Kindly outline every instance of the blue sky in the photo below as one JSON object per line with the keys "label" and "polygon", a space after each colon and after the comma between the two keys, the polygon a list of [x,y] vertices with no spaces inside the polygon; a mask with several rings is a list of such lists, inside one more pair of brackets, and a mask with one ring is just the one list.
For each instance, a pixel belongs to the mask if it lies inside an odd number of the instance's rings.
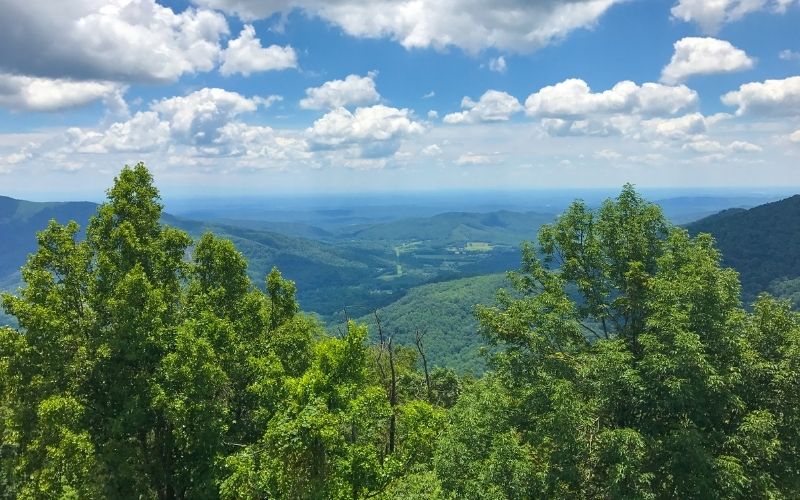
{"label": "blue sky", "polygon": [[45,0],[0,2],[0,194],[37,198],[97,198],[123,164],[143,161],[153,169],[164,194],[175,196],[323,192],[612,187],[631,181],[643,187],[800,185],[800,0],[536,0],[200,0],[171,2],[151,0],[64,0],[56,10]]}

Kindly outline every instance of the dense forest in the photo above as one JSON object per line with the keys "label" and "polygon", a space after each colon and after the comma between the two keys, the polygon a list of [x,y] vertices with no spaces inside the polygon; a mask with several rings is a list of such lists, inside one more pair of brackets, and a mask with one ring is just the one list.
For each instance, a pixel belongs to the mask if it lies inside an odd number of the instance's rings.
{"label": "dense forest", "polygon": [[788,297],[798,289],[789,283],[779,283],[800,277],[800,221],[800,194],[785,199],[748,209],[730,209],[694,222],[687,226],[691,234],[708,233],[713,234],[717,245],[724,255],[723,263],[736,269],[739,273],[743,288],[743,295],[746,302],[752,302],[761,291],[770,289]]}
{"label": "dense forest", "polygon": [[[475,307],[475,324],[486,354],[486,371],[478,378],[432,367],[425,331],[439,326],[421,324],[411,345],[403,345],[378,314],[347,322],[332,335],[313,317],[300,311],[295,284],[273,267],[258,288],[247,273],[247,261],[231,241],[208,232],[193,241],[186,232],[163,224],[160,198],[148,170],[141,164],[123,169],[82,236],[79,225],[50,223],[22,270],[19,294],[3,296],[3,309],[17,320],[18,328],[0,328],[0,495],[4,498],[351,498],[515,499],[536,498],[796,498],[800,484],[800,320],[787,303],[761,294],[751,309],[743,307],[738,273],[725,267],[712,237],[670,225],[659,208],[628,187],[595,210],[577,201],[553,223],[541,227],[536,242],[523,245],[520,269],[509,273],[505,289],[494,278],[461,284],[480,297],[474,286],[492,287],[493,302]],[[437,288],[412,303],[436,311]]]}

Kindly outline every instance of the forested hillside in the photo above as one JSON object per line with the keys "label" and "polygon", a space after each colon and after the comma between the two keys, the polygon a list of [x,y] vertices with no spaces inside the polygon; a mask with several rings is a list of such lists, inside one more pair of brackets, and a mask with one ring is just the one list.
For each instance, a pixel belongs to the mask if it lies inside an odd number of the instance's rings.
{"label": "forested hillside", "polygon": [[761,291],[767,290],[778,280],[792,279],[800,277],[800,194],[783,200],[755,207],[749,210],[735,209],[727,210],[688,225],[690,234],[709,233],[714,236],[716,244],[723,254],[723,263],[734,268],[740,273],[745,303],[751,303]]}
{"label": "forested hillside", "polygon": [[0,196],[0,256],[0,279],[17,272],[29,253],[33,252],[37,247],[36,233],[45,228],[50,220],[54,219],[63,223],[73,220],[84,222],[95,212],[97,204],[86,202],[43,203],[24,201],[6,197]]}
{"label": "forested hillside", "polygon": [[[207,232],[198,239],[163,223],[159,197],[147,168],[140,164],[122,171],[80,240],[78,224],[51,224],[38,237],[38,247],[21,272],[24,284],[18,295],[3,295],[3,309],[18,319],[19,328],[0,328],[0,496],[4,498],[444,499],[477,498],[794,498],[800,490],[800,317],[785,304],[763,295],[750,313],[742,307],[737,273],[723,267],[712,238],[669,225],[658,207],[642,199],[630,186],[595,210],[578,201],[552,224],[541,227],[536,242],[523,246],[520,265],[492,304],[476,307],[477,330],[486,348],[489,370],[479,378],[461,378],[452,370],[430,369],[427,359],[436,345],[423,336],[415,347],[402,346],[389,327],[389,313],[374,338],[360,321],[350,321],[332,336],[299,309],[295,284],[272,268],[261,291],[247,275],[247,261],[231,241]],[[498,277],[428,286],[417,299],[432,311],[460,286],[480,300]],[[440,324],[427,313],[413,320]]]}
{"label": "forested hillside", "polygon": [[[398,344],[411,346],[415,344],[417,334],[421,335],[425,344],[427,360],[432,366],[447,366],[463,373],[481,373],[485,367],[485,359],[481,353],[482,340],[478,332],[475,308],[478,304],[489,305],[494,302],[497,290],[508,285],[505,274],[493,274],[424,285],[412,289],[401,299],[377,310],[378,317],[372,312],[359,316],[355,322],[368,325],[372,338],[377,338],[376,321],[380,321],[383,329],[394,337]],[[343,327],[339,325],[332,330]]]}

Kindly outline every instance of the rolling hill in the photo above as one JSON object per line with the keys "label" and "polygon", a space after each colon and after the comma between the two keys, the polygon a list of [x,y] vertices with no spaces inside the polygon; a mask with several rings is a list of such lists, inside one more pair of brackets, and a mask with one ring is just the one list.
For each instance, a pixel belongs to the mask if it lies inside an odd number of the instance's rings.
{"label": "rolling hill", "polygon": [[467,242],[489,242],[496,245],[508,245],[516,247],[523,241],[534,238],[540,225],[554,221],[555,214],[548,213],[526,212],[496,211],[487,213],[449,212],[429,217],[415,217],[341,231],[341,238],[375,241],[403,242],[410,241],[423,241],[432,246],[445,246],[463,244]]}
{"label": "rolling hill", "polygon": [[25,262],[27,255],[36,249],[37,245],[36,233],[46,227],[50,219],[54,219],[61,223],[65,223],[71,220],[75,220],[84,227],[90,216],[94,214],[97,205],[89,202],[53,202],[43,203],[26,201],[0,196],[0,257],[0,279],[4,279],[18,271],[21,264]]}
{"label": "rolling hill", "polygon": [[690,224],[686,226],[691,234],[710,233],[715,237],[718,248],[722,251],[724,264],[734,268],[740,273],[745,304],[752,302],[760,292],[768,290],[778,281],[800,277],[800,194],[789,198],[748,209],[729,209]]}
{"label": "rolling hill", "polygon": [[[479,350],[484,343],[479,335],[477,322],[474,315],[475,304],[493,304],[498,289],[506,285],[505,274],[492,274],[418,286],[410,290],[404,297],[378,310],[383,330],[388,334],[392,334],[398,344],[413,346],[416,330],[425,331],[424,344],[429,365],[451,367],[461,372],[480,373],[484,368],[484,360]],[[353,319],[368,324],[372,335],[377,336],[374,315],[370,312]],[[340,325],[334,325],[331,329],[335,331]]]}

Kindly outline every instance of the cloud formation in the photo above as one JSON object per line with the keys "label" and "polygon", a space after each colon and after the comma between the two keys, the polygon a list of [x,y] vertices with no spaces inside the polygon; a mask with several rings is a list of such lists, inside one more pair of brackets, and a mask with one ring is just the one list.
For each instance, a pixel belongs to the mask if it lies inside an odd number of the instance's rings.
{"label": "cloud formation", "polygon": [[449,114],[443,117],[443,121],[448,124],[506,121],[514,114],[523,110],[522,106],[516,98],[505,92],[494,90],[487,90],[480,98],[477,102],[467,97],[463,98],[461,104],[463,111]]}
{"label": "cloud formation", "polygon": [[364,158],[379,158],[392,155],[399,149],[402,139],[423,132],[424,126],[412,118],[410,109],[399,109],[382,105],[357,108],[354,113],[342,107],[334,109],[315,121],[311,127],[307,129],[307,135],[313,148],[320,150],[351,148],[356,150],[357,156]]}
{"label": "cloud formation", "polygon": [[367,76],[349,75],[343,80],[331,80],[318,87],[306,89],[306,97],[300,101],[300,107],[306,109],[319,110],[350,106],[363,106],[380,101],[380,96],[376,89],[374,78],[377,73],[371,72]]}
{"label": "cloud formation", "polygon": [[76,81],[61,79],[42,78],[4,74],[0,73],[0,106],[17,111],[54,111],[81,106],[100,100],[104,100],[113,106],[119,108],[125,106],[122,96],[125,90],[125,86],[114,82],[94,81]]}
{"label": "cloud formation", "polygon": [[800,116],[800,75],[784,79],[768,80],[761,82],[754,82],[741,85],[739,90],[727,93],[721,97],[723,104],[737,107],[736,116],[746,115],[767,116]]}
{"label": "cloud formation", "polygon": [[214,69],[220,53],[220,38],[228,34],[228,25],[223,15],[206,10],[187,9],[178,13],[151,0],[130,1],[126,0],[66,0],[58,3],[56,9],[50,0],[26,0],[22,2],[3,0],[3,14],[0,18],[0,46],[14,49],[0,51],[0,69],[8,73],[37,77],[130,82],[173,82],[183,75]]}
{"label": "cloud formation", "polygon": [[220,10],[247,20],[264,19],[276,13],[285,13],[296,7],[334,24],[351,36],[371,38],[391,38],[407,48],[442,48],[454,46],[473,53],[489,48],[520,52],[531,52],[562,39],[574,30],[593,26],[608,9],[624,0],[504,0],[215,0],[193,0],[196,5]]}
{"label": "cloud formation", "polygon": [[693,107],[697,104],[698,96],[696,92],[683,85],[675,86],[667,86],[655,83],[646,83],[640,86],[630,81],[619,82],[608,91],[594,93],[586,82],[580,79],[569,79],[554,85],[545,87],[530,95],[525,102],[525,108],[528,115],[540,117],[565,118],[576,118],[596,114],[615,114],[622,113],[648,115],[674,114]]}
{"label": "cloud formation", "polygon": [[252,25],[245,25],[238,38],[229,41],[227,47],[221,54],[222,62],[219,73],[226,76],[238,73],[248,77],[251,73],[275,70],[283,70],[297,67],[297,56],[295,50],[289,45],[282,47],[274,44],[268,47],[262,47],[261,42],[256,36],[255,30]]}
{"label": "cloud formation", "polygon": [[674,18],[687,22],[697,23],[705,33],[714,34],[718,32],[723,24],[736,21],[751,13],[764,10],[776,13],[783,13],[791,5],[798,2],[796,0],[678,0],[677,4],[672,8],[671,12]]}
{"label": "cloud formation", "polygon": [[721,73],[728,73],[746,70],[754,67],[755,61],[742,50],[735,47],[729,42],[713,38],[687,37],[677,41],[674,45],[675,51],[669,64],[663,68],[661,79],[662,83],[673,84],[681,83],[691,76]]}

